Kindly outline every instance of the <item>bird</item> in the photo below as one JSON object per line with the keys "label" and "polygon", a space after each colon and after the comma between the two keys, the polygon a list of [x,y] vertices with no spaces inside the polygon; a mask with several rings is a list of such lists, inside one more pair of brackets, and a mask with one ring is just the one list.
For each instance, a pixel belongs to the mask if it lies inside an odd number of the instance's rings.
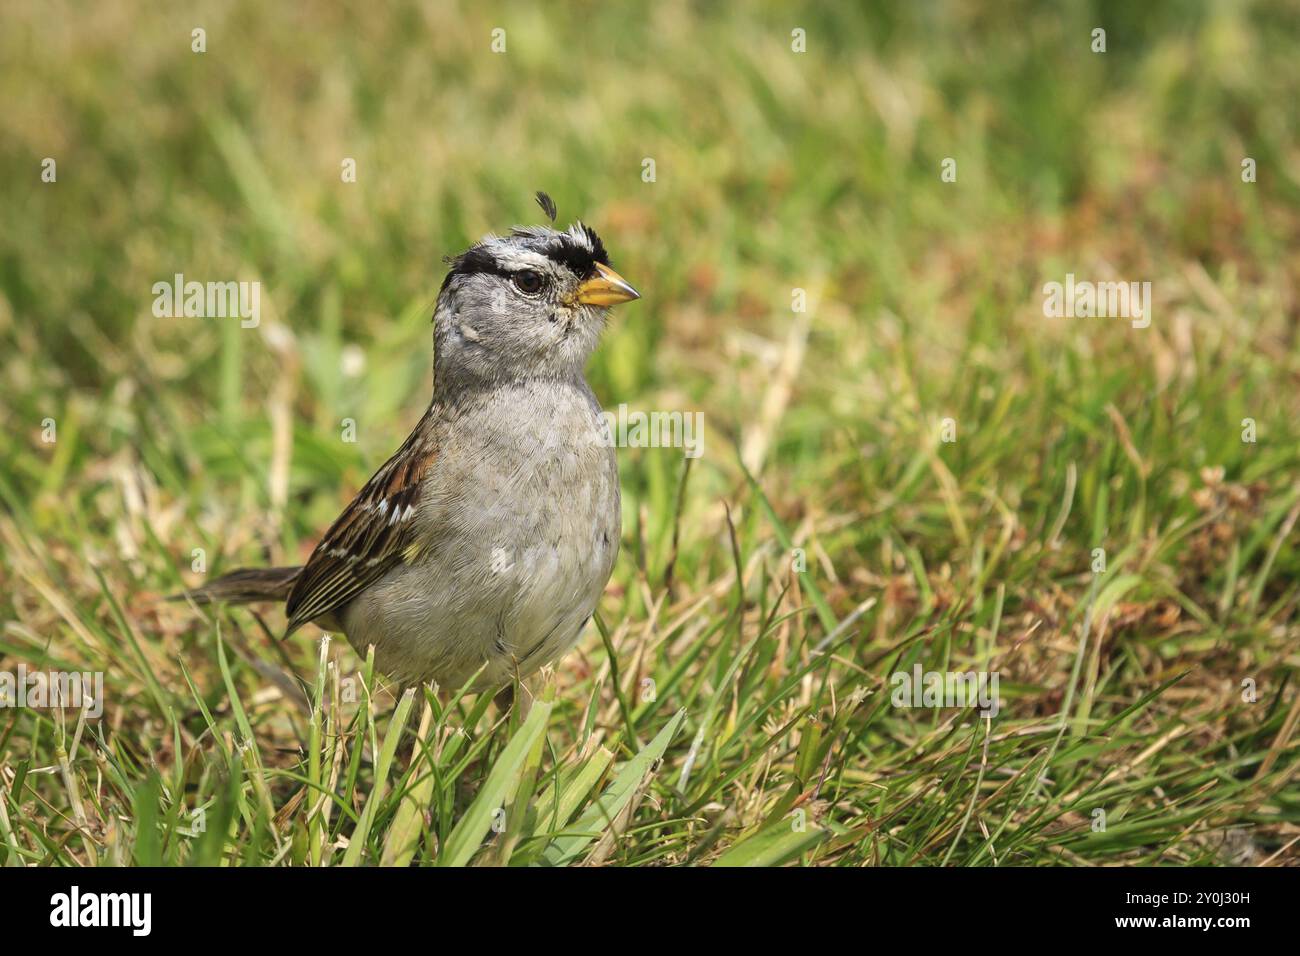
{"label": "bird", "polygon": [[621,537],[621,498],[617,460],[609,427],[584,373],[613,307],[641,296],[613,267],[599,234],[580,220],[557,229],[554,200],[540,191],[536,197],[551,225],[516,226],[506,235],[489,234],[453,258],[438,294],[433,316],[434,382],[429,406],[402,445],[369,479],[325,533],[303,566],[238,569],[176,597],[202,604],[284,601],[288,636],[310,622],[344,636],[363,658],[373,646],[376,670],[403,684],[427,683],[479,691],[520,681],[561,657],[577,640],[595,609],[615,565]]}

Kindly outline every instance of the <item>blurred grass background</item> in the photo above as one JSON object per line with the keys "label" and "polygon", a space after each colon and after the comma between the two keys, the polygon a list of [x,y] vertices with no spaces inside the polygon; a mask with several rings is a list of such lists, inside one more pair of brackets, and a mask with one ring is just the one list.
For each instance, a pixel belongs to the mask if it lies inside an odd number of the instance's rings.
{"label": "blurred grass background", "polygon": [[[214,780],[258,773],[244,823],[206,859],[299,860],[293,835],[314,825],[290,782],[305,731],[274,671],[314,681],[317,651],[305,638],[276,645],[241,612],[205,620],[155,599],[189,581],[193,548],[205,549],[209,573],[260,561],[296,562],[420,415],[430,390],[430,314],[447,256],[489,231],[536,220],[534,189],[595,226],[644,300],[615,317],[589,376],[604,405],[704,411],[706,451],[685,483],[675,451],[622,449],[625,545],[603,609],[609,640],[591,631],[561,669],[546,769],[560,779],[605,745],[623,761],[686,705],[685,725],[616,844],[598,862],[701,862],[749,845],[763,862],[1271,862],[1296,858],[1297,598],[1300,116],[1295,109],[1300,6],[1284,1],[976,5],[952,2],[726,9],[706,4],[339,4],[299,10],[245,2],[181,4],[147,12],[131,4],[9,3],[0,17],[0,202],[0,356],[2,665],[104,669],[110,703],[100,735],[56,775],[59,716],[19,710],[0,716],[0,769],[9,862],[112,861],[113,827],[135,833],[144,783],[161,774],[163,815],[226,793]],[[979,771],[983,723],[887,708],[887,674],[918,661],[938,668],[997,666],[1006,703]],[[1153,282],[1151,328],[1115,319],[1044,319],[1041,287],[1066,276]],[[192,280],[260,280],[263,323],[152,317],[152,285],[180,272]],[[432,860],[511,728],[464,709],[430,719],[436,729],[482,718],[482,751],[439,785],[420,851]],[[214,770],[213,741],[235,728],[240,688],[265,767]],[[772,826],[793,806],[807,807],[826,841],[767,848]],[[341,803],[357,806],[372,785],[369,752]],[[215,647],[218,620],[240,652],[224,675]],[[630,706],[647,679],[660,690],[654,706]],[[806,550],[808,572],[791,574],[790,546]],[[376,832],[401,815],[395,787]],[[1107,806],[1108,832],[1090,830],[1091,809]],[[944,417],[956,420],[957,442],[938,441]],[[1258,182],[1241,181],[1242,158],[1258,162]],[[1243,418],[1257,421],[1258,443],[1241,441]],[[1096,547],[1106,548],[1106,575],[1090,573]],[[193,28],[206,29],[207,53],[191,52]],[[43,158],[57,161],[57,183],[41,182]],[[357,443],[340,441],[342,420],[357,421]],[[807,290],[808,312],[791,311],[793,289]],[[791,51],[792,29],[806,30],[807,53]],[[1096,26],[1106,28],[1106,53],[1090,52]],[[356,159],[357,182],[341,182],[343,159]],[[361,666],[337,641],[339,668]],[[812,653],[829,632],[836,654]]]}

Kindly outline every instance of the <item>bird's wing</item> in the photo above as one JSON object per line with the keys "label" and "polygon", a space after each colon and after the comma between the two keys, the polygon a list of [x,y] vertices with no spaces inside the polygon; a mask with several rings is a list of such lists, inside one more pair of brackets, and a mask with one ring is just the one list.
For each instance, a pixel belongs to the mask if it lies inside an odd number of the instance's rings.
{"label": "bird's wing", "polygon": [[436,442],[428,426],[432,420],[432,408],[396,453],[368,481],[322,538],[294,583],[285,607],[289,619],[286,636],[311,620],[344,606],[395,566],[414,557],[418,544],[414,536],[423,480],[437,458]]}

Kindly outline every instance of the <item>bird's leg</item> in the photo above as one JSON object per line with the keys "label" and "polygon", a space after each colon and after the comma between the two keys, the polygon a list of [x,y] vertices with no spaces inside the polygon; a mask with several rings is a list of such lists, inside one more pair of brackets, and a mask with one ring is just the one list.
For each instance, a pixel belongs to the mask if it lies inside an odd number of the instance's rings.
{"label": "bird's leg", "polygon": [[535,690],[530,685],[527,679],[516,678],[494,696],[494,702],[499,712],[503,715],[509,712],[511,706],[518,707],[517,719],[520,723],[527,717],[535,696]]}

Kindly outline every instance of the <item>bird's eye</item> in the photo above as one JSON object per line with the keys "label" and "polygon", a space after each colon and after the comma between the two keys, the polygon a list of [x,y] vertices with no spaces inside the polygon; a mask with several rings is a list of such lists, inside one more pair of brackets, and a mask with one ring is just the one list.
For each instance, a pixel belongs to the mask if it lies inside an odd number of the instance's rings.
{"label": "bird's eye", "polygon": [[523,270],[513,274],[513,280],[516,287],[525,294],[534,295],[540,291],[543,285],[543,277],[537,272],[533,270]]}

